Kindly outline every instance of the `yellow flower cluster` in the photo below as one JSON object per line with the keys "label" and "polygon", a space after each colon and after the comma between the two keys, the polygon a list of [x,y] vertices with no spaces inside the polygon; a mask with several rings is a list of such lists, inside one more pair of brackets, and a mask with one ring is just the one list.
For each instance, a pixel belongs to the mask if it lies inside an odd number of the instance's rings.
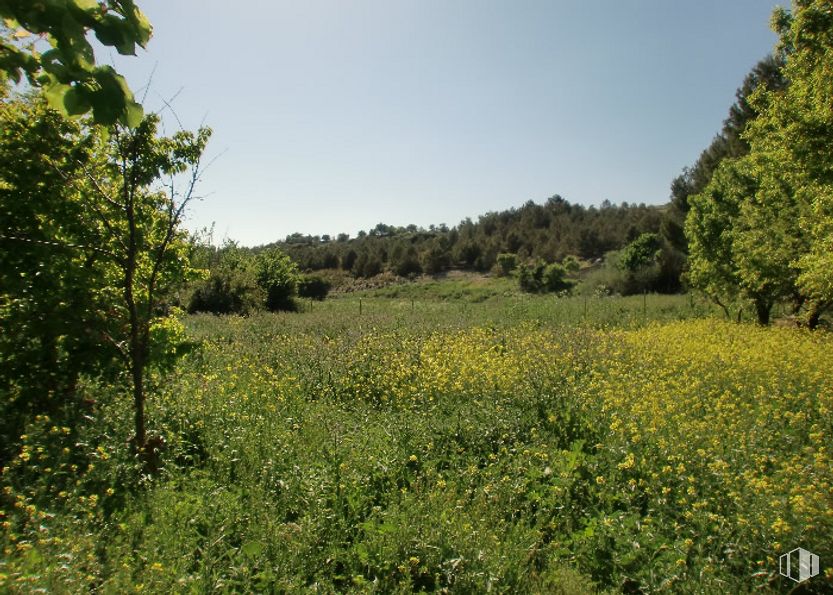
{"label": "yellow flower cluster", "polygon": [[708,320],[658,325],[617,333],[624,349],[599,367],[584,390],[588,400],[603,396],[603,406],[610,419],[607,447],[630,450],[618,466],[621,471],[639,471],[651,483],[646,489],[655,495],[657,505],[669,497],[680,511],[693,511],[689,520],[701,518],[710,532],[734,520],[750,542],[765,543],[773,555],[778,553],[776,545],[806,543],[833,534],[833,434],[833,353],[828,336],[787,329],[767,329]]}

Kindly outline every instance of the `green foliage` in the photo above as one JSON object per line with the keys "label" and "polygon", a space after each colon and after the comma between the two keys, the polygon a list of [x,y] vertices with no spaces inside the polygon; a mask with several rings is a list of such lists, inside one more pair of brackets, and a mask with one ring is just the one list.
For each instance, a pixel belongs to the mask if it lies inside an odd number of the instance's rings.
{"label": "green foliage", "polygon": [[356,277],[365,278],[371,278],[381,273],[383,269],[383,264],[381,258],[374,252],[366,251],[362,251],[355,260],[351,270]]}
{"label": "green foliage", "polygon": [[568,290],[573,287],[573,282],[566,278],[567,272],[566,268],[562,265],[558,263],[551,263],[545,267],[542,278],[543,282],[543,288],[549,292],[559,292]]}
{"label": "green foliage", "polygon": [[671,201],[662,221],[662,234],[670,249],[680,253],[687,253],[688,246],[684,231],[685,219],[690,207],[689,199],[705,190],[719,164],[725,159],[734,159],[742,157],[749,153],[750,148],[749,143],[743,134],[748,124],[755,119],[759,111],[752,99],[757,89],[764,88],[777,92],[787,87],[787,81],[782,71],[784,60],[783,52],[779,51],[758,62],[746,77],[736,93],[736,101],[732,106],[720,132],[715,137],[709,147],[703,151],[693,166],[685,168],[681,174],[671,182]]}
{"label": "green foliage", "polygon": [[233,314],[246,315],[263,306],[265,298],[253,275],[248,271],[224,268],[220,268],[211,272],[207,279],[197,283],[188,302],[188,313],[205,312],[219,314]]}
{"label": "green foliage", "polygon": [[403,277],[412,277],[422,273],[422,268],[416,246],[402,242],[394,245],[390,255],[390,266],[392,271],[397,275]]}
{"label": "green foliage", "polygon": [[362,278],[372,277],[386,270],[405,277],[422,273],[435,274],[451,269],[484,272],[493,271],[499,254],[513,254],[518,261],[539,259],[549,262],[556,262],[571,254],[587,259],[599,258],[607,251],[621,248],[631,239],[640,233],[659,232],[662,208],[643,205],[606,205],[602,208],[573,205],[559,196],[553,196],[543,204],[529,202],[517,208],[482,215],[476,222],[466,219],[454,227],[433,226],[426,230],[413,225],[402,227],[379,224],[370,233],[362,232],[355,239],[341,233],[336,239],[293,234],[276,245],[286,252],[303,270],[319,270],[339,266]]}
{"label": "green foliage", "polygon": [[536,293],[542,291],[544,285],[543,281],[543,277],[545,266],[544,262],[538,262],[533,264],[523,263],[518,266],[517,271],[517,276],[520,289],[525,292],[532,293]]}
{"label": "green foliage", "polygon": [[271,311],[286,310],[294,311],[296,307],[293,299],[297,294],[299,272],[297,266],[288,256],[278,249],[272,248],[257,255],[255,265],[255,278],[258,284],[266,294],[266,308]]}
{"label": "green foliage", "polygon": [[580,261],[576,256],[572,255],[568,255],[563,259],[562,264],[566,270],[568,274],[576,274],[580,271],[581,267]]}
{"label": "green foliage", "polygon": [[242,248],[235,241],[227,240],[219,247],[212,245],[212,230],[205,230],[191,237],[192,249],[191,261],[194,265],[208,271],[207,277],[198,281],[183,289],[185,298],[180,301],[187,306],[189,313],[206,312],[217,314],[233,314],[246,315],[264,307],[265,295],[255,279],[254,266],[254,258],[250,251]]}
{"label": "green foliage", "polygon": [[[142,107],[136,102],[124,78],[111,67],[96,65],[93,47],[86,38],[91,31],[102,45],[114,48],[122,55],[135,55],[136,46],[144,48],[151,36],[152,26],[132,0],[97,2],[93,0],[77,0],[38,2],[26,0],[5,0],[0,3],[0,17],[4,22],[0,31],[0,69],[18,83],[24,73],[31,84],[43,87],[51,106],[67,115],[79,115],[92,111],[97,123],[111,125],[118,121],[127,126],[137,126],[143,119]],[[44,36],[52,48],[41,54],[35,47],[34,36]]]}
{"label": "green foliage", "polygon": [[517,267],[518,261],[516,255],[511,253],[499,253],[496,260],[498,274],[502,276],[508,276],[514,272]]}
{"label": "green foliage", "polygon": [[[134,128],[115,127],[107,132],[64,120],[44,107],[42,100],[34,97],[2,103],[3,135],[0,141],[0,199],[8,216],[1,234],[9,256],[0,261],[0,274],[10,282],[3,284],[1,314],[7,321],[9,330],[0,346],[0,357],[9,362],[2,377],[6,418],[16,428],[34,413],[54,414],[57,407],[71,412],[80,375],[104,375],[112,380],[129,376],[135,397],[138,445],[143,445],[144,384],[149,367],[170,367],[165,363],[179,348],[160,344],[160,339],[177,339],[163,308],[163,299],[195,272],[188,263],[189,247],[179,223],[197,180],[199,159],[211,131],[204,129],[195,134],[180,132],[169,138],[157,137],[158,118],[150,115]],[[172,180],[190,168],[192,175],[184,192],[164,193],[154,186],[163,175]],[[36,362],[44,367],[43,374],[31,365]]]}
{"label": "green foliage", "polygon": [[46,107],[44,101],[31,97],[0,102],[0,256],[0,387],[0,464],[22,432],[22,426],[36,414],[52,415],[72,425],[81,412],[75,387],[82,374],[115,376],[118,351],[104,339],[111,329],[112,294],[108,287],[113,271],[104,236],[92,220],[85,172],[98,152],[96,141],[77,124],[63,119]]}
{"label": "green foliage", "polygon": [[298,281],[298,286],[297,291],[299,297],[308,298],[320,301],[324,300],[330,291],[332,286],[330,282],[318,275],[302,275]]}
{"label": "green foliage", "polygon": [[783,74],[791,83],[782,93],[761,88],[752,101],[762,115],[750,126],[747,136],[753,152],[758,153],[766,164],[771,186],[776,184],[788,192],[769,192],[763,201],[761,218],[772,220],[772,214],[783,208],[789,213],[791,228],[779,230],[779,236],[792,239],[783,250],[798,274],[795,286],[816,313],[833,303],[829,270],[833,221],[833,167],[828,156],[830,139],[833,135],[833,122],[829,107],[833,99],[833,74],[827,66],[833,58],[833,19],[828,1],[807,1],[797,3],[791,16],[776,12],[772,25],[781,36],[780,47],[788,55]]}
{"label": "green foliage", "polygon": [[821,311],[833,301],[833,294],[828,293],[831,216],[830,201],[833,171],[824,152],[833,131],[828,107],[833,98],[833,76],[826,67],[833,56],[833,26],[827,2],[797,2],[793,16],[777,11],[773,21],[781,37],[779,50],[786,56],[780,77],[790,82],[786,87],[759,85],[747,99],[755,116],[742,136],[750,151],[746,157],[723,161],[702,193],[689,199],[693,206],[685,226],[691,246],[690,280],[721,304],[740,296],[753,304],[759,323],[769,323],[771,307],[780,300],[793,300],[797,306],[808,304],[807,322],[814,327]]}
{"label": "green foliage", "polygon": [[737,298],[739,291],[737,272],[733,265],[732,236],[732,226],[739,214],[739,203],[746,196],[754,192],[755,186],[754,180],[734,161],[725,161],[716,171],[705,191],[690,198],[691,209],[686,220],[686,235],[689,240],[689,264],[688,279],[692,286],[701,290],[719,304],[724,304]]}
{"label": "green foliage", "polygon": [[618,261],[620,266],[626,271],[633,274],[642,268],[651,266],[656,264],[659,258],[661,246],[660,238],[658,234],[650,233],[644,233],[625,247],[620,253]]}
{"label": "green foliage", "polygon": [[438,239],[431,242],[422,256],[422,268],[425,273],[433,275],[438,274],[446,270],[450,265],[450,257],[448,249],[447,242]]}
{"label": "green foliage", "polygon": [[522,291],[530,293],[547,292],[560,292],[569,290],[574,286],[574,281],[567,278],[567,271],[565,267],[558,263],[552,263],[548,265],[540,261],[532,264],[521,264],[518,268],[518,278],[519,286]]}

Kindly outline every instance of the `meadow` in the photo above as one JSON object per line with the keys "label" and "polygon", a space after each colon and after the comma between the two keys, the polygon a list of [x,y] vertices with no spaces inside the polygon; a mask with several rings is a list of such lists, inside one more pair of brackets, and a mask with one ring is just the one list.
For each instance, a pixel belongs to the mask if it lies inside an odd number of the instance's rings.
{"label": "meadow", "polygon": [[807,584],[820,592],[833,581],[833,456],[833,339],[828,332],[725,322],[705,303],[687,295],[603,298],[523,296],[504,287],[462,280],[353,293],[304,305],[303,312],[235,317],[193,316],[182,319],[192,347],[176,369],[153,372],[149,416],[152,431],[165,439],[158,472],[137,488],[128,479],[136,468],[124,445],[131,413],[125,396],[88,380],[91,424],[69,429],[41,416],[28,430],[18,458],[3,470],[1,590],[8,592],[455,592],[569,593],[666,591],[708,593],[783,592],[792,586],[778,574],[778,556],[799,545],[821,556],[823,575]]}

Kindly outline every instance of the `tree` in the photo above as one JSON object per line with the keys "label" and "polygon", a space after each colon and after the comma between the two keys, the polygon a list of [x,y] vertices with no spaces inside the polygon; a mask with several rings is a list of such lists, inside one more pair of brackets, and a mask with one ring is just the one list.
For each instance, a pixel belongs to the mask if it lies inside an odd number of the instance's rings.
{"label": "tree", "polygon": [[541,291],[543,287],[543,278],[545,265],[541,262],[537,262],[533,264],[521,263],[517,269],[517,274],[519,286],[522,291],[530,293],[536,293]]}
{"label": "tree", "polygon": [[752,301],[760,324],[768,323],[773,303],[786,298],[808,306],[806,315],[809,326],[816,326],[821,312],[833,302],[830,249],[833,226],[833,169],[829,157],[829,146],[833,133],[833,119],[829,107],[833,101],[833,75],[828,67],[833,59],[833,18],[828,1],[804,0],[795,3],[792,16],[779,8],[773,15],[773,25],[781,37],[777,50],[785,59],[780,77],[790,83],[785,86],[758,85],[747,100],[754,117],[740,136],[749,146],[748,156],[722,162],[704,191],[689,200],[693,204],[685,225],[691,246],[690,277],[694,285],[700,287],[721,303],[722,296],[739,295]]}
{"label": "tree", "polygon": [[833,117],[829,108],[833,103],[833,74],[828,66],[833,62],[833,18],[829,2],[822,0],[801,0],[794,3],[793,15],[778,8],[773,15],[773,27],[780,35],[779,49],[787,56],[782,75],[791,83],[783,90],[762,88],[752,97],[752,103],[761,115],[749,126],[747,137],[752,151],[763,155],[771,165],[771,174],[792,190],[793,212],[799,232],[808,242],[799,253],[793,253],[792,263],[797,269],[796,287],[808,303],[807,321],[810,326],[816,326],[821,313],[833,303],[833,280],[830,272],[833,261],[833,167],[830,157],[830,140],[833,136]]}
{"label": "tree", "polygon": [[747,125],[757,117],[758,109],[752,100],[753,95],[757,89],[762,88],[779,91],[786,87],[787,81],[782,72],[784,61],[784,51],[777,51],[758,62],[746,76],[741,86],[736,92],[736,101],[730,108],[728,117],[724,121],[721,131],[714,138],[709,146],[701,154],[693,166],[684,168],[683,172],[672,181],[669,207],[662,224],[663,236],[673,249],[684,254],[688,248],[684,231],[684,221],[690,207],[689,198],[704,191],[711,179],[717,166],[725,159],[739,158],[749,153],[750,149],[749,143],[743,135]]}
{"label": "tree", "polygon": [[399,276],[404,277],[421,274],[422,269],[416,249],[411,243],[407,245],[402,242],[395,244],[391,252],[390,266],[392,271]]}
{"label": "tree", "polygon": [[567,255],[562,261],[562,265],[569,274],[578,274],[581,268],[581,265],[577,257],[571,255]]}
{"label": "tree", "polygon": [[703,290],[728,313],[728,303],[739,298],[751,300],[760,324],[768,324],[772,307],[778,300],[791,297],[795,291],[796,271],[792,263],[803,250],[804,241],[798,227],[798,216],[792,188],[777,173],[779,165],[754,152],[740,159],[723,161],[703,193],[692,197],[692,207],[687,220],[687,230],[690,241],[690,280],[693,286]]}
{"label": "tree", "polygon": [[[187,237],[181,226],[186,207],[195,197],[194,193],[201,174],[201,158],[211,134],[210,128],[201,128],[196,134],[182,130],[171,137],[157,137],[159,117],[152,113],[133,129],[117,125],[103,136],[97,129],[90,132],[101,139],[104,152],[98,163],[85,170],[91,193],[88,203],[91,219],[103,239],[115,274],[109,283],[121,293],[112,317],[115,332],[111,336],[129,371],[133,392],[135,433],[132,442],[139,453],[145,456],[147,443],[145,415],[145,375],[152,360],[153,332],[160,321],[162,297],[186,279],[198,273],[190,267]],[[186,174],[184,190],[179,190],[176,176]]]}
{"label": "tree", "polygon": [[432,275],[440,273],[448,268],[450,264],[450,255],[446,245],[439,237],[431,242],[427,249],[422,255],[422,268],[425,273]]}
{"label": "tree", "polygon": [[252,275],[245,271],[222,267],[211,271],[209,278],[196,285],[188,301],[188,313],[207,312],[215,314],[234,314],[245,315],[262,306],[264,301]]}
{"label": "tree", "polygon": [[[0,31],[0,70],[19,83],[24,75],[32,85],[42,86],[51,105],[65,114],[78,115],[92,111],[97,124],[112,125],[118,121],[127,126],[137,126],[143,119],[143,110],[135,100],[124,78],[111,67],[97,65],[93,48],[86,37],[91,30],[102,45],[114,48],[122,55],[135,55],[136,46],[145,47],[151,36],[152,30],[150,23],[132,0],[110,0],[103,2],[92,0],[74,0],[33,2],[29,0],[0,0],[0,15],[5,25]],[[40,54],[37,41],[43,37],[52,48]]]}
{"label": "tree", "polygon": [[713,301],[723,309],[726,316],[730,317],[729,306],[739,297],[740,287],[737,271],[733,264],[732,228],[739,215],[740,203],[744,197],[754,193],[755,182],[751,175],[738,167],[737,161],[727,160],[719,166],[704,191],[689,198],[690,209],[686,219],[685,228],[689,244],[689,263],[688,280],[692,286],[702,291]]}
{"label": "tree", "polygon": [[297,292],[300,297],[323,301],[329,293],[332,287],[331,283],[322,277],[314,275],[304,275],[299,278]]}
{"label": "tree", "polygon": [[508,276],[517,268],[517,255],[510,253],[500,253],[497,257],[498,274],[501,276]]}
{"label": "tree", "polygon": [[38,413],[65,418],[68,426],[82,409],[76,386],[80,374],[113,377],[117,361],[116,350],[102,340],[107,329],[110,300],[104,289],[111,273],[105,241],[90,219],[84,192],[85,168],[93,158],[94,143],[79,123],[67,120],[48,108],[44,99],[31,95],[0,101],[0,291],[0,436],[6,437],[0,450],[0,461],[7,458],[27,419]]}
{"label": "tree", "polygon": [[266,306],[270,311],[291,310],[295,309],[293,298],[296,294],[299,274],[297,266],[289,257],[277,248],[272,248],[257,255],[255,273],[258,285],[266,292]]}
{"label": "tree", "polygon": [[[2,235],[3,244],[32,247],[1,263],[3,276],[28,278],[30,268],[37,267],[31,282],[4,285],[4,302],[10,306],[25,305],[43,324],[24,323],[19,329],[37,337],[37,347],[46,358],[65,371],[64,390],[72,394],[76,375],[120,361],[132,388],[135,434],[131,440],[140,455],[146,455],[145,378],[149,365],[169,365],[179,350],[164,339],[177,334],[176,323],[164,315],[163,298],[193,272],[189,263],[190,247],[180,223],[200,176],[200,159],[211,132],[202,128],[196,135],[183,131],[169,138],[157,138],[158,116],[150,115],[132,130],[120,125],[108,130],[62,119],[36,99],[29,105],[3,104],[4,134],[0,150],[3,203],[13,215]],[[188,173],[184,191],[178,192],[178,175]],[[10,321],[14,322],[18,307],[9,307]],[[164,176],[167,186],[159,185]]]}
{"label": "tree", "polygon": [[644,267],[656,264],[661,248],[661,242],[658,234],[650,233],[643,233],[624,248],[620,254],[619,263],[627,272],[634,273]]}
{"label": "tree", "polygon": [[574,283],[570,280],[566,278],[567,272],[565,267],[558,263],[551,263],[543,270],[542,283],[543,289],[550,292],[556,292],[565,291],[571,289]]}

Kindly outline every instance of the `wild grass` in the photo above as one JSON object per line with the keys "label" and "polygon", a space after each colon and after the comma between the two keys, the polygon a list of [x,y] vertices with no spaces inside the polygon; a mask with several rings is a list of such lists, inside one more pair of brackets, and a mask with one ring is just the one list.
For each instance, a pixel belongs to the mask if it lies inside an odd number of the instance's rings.
{"label": "wild grass", "polygon": [[833,538],[833,379],[833,341],[829,334],[729,323],[712,316],[707,306],[685,296],[587,299],[581,298],[529,297],[511,293],[470,301],[431,287],[424,298],[369,292],[315,304],[304,313],[231,317],[192,316],[185,321],[195,347],[172,375],[154,377],[150,419],[166,443],[161,472],[134,490],[126,482],[133,468],[125,447],[130,412],[121,393],[90,384],[86,388],[97,401],[88,426],[64,430],[43,419],[34,424],[17,459],[4,472],[1,588],[8,591],[105,592],[495,592],[584,593],[597,591],[776,592],[787,586],[778,575],[778,555],[800,545],[820,555],[829,582]]}

